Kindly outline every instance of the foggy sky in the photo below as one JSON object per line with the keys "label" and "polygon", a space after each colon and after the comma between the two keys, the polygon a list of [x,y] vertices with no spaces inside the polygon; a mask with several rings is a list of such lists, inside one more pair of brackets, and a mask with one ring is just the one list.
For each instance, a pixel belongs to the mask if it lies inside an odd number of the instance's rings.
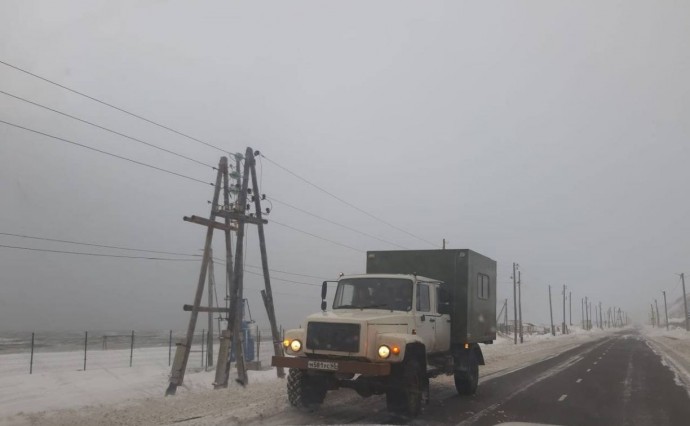
{"label": "foggy sky", "polygon": [[[463,2],[338,1],[238,2],[135,1],[131,2],[41,2],[7,1],[0,3],[0,59],[89,94],[233,152],[244,152],[247,145],[357,206],[438,245],[446,237],[450,248],[471,248],[498,261],[498,299],[512,298],[511,262],[522,265],[524,321],[548,323],[548,284],[554,286],[555,318],[560,323],[560,287],[565,284],[573,293],[573,321],[580,321],[580,298],[586,296],[606,306],[616,305],[644,321],[650,303],[666,289],[670,300],[680,297],[677,272],[690,272],[690,201],[688,191],[690,140],[690,8],[686,2],[601,1]],[[184,215],[208,216],[212,188],[0,124],[0,232],[158,250],[201,253],[205,229],[182,221]],[[86,257],[0,248],[0,330],[181,329],[189,319],[181,305],[192,302],[200,262],[172,262]],[[270,268],[327,278],[364,271],[366,250],[395,249],[391,245],[344,230],[274,202],[271,219],[359,249],[346,249],[270,223],[266,228]],[[0,89],[215,165],[221,153],[1,65]],[[0,95],[1,119],[211,182],[215,171]],[[351,209],[264,160],[258,165],[265,194],[408,248],[434,248]],[[274,281],[279,323],[295,327],[306,313],[319,310],[319,288]],[[0,236],[0,245],[123,254],[129,253]],[[264,324],[260,276],[248,275],[245,290],[254,315]],[[260,265],[256,229],[249,227],[247,264]],[[320,279],[277,274],[273,277],[319,284]],[[222,256],[221,233],[217,233],[214,248]],[[216,267],[217,281],[223,284],[222,267]]]}

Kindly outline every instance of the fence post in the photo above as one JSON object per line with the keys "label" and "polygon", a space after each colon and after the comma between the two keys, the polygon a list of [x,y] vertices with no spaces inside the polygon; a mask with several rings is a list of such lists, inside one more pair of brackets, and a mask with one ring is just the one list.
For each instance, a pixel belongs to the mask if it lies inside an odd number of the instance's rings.
{"label": "fence post", "polygon": [[130,357],[130,361],[129,366],[132,367],[133,354],[134,340],[134,330],[132,330],[131,335],[131,340]]}
{"label": "fence post", "polygon": [[88,335],[88,331],[85,331],[84,353],[84,361],[83,368],[84,372],[86,370],[87,354],[87,347]]}
{"label": "fence post", "polygon": [[169,367],[171,364],[171,357],[172,339],[172,330],[170,330],[169,335]]}
{"label": "fence post", "polygon": [[35,334],[36,333],[32,332],[31,343],[31,348],[30,367],[30,374],[32,374],[33,364],[34,346],[34,338]]}

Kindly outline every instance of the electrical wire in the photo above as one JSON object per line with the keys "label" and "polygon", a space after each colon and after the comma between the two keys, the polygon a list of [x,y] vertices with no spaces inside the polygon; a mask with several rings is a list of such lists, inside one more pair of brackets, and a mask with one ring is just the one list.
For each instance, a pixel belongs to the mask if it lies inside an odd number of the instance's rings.
{"label": "electrical wire", "polygon": [[366,252],[348,245],[331,240],[314,234],[282,223],[273,220],[270,222],[279,225],[310,236],[345,248],[362,253]]}
{"label": "electrical wire", "polygon": [[[321,284],[317,284],[309,283],[298,281],[272,277],[270,281],[280,281],[294,284],[319,287],[321,286]],[[244,272],[254,275],[263,277],[263,275],[264,274],[251,271],[244,270],[246,271]]]}
{"label": "electrical wire", "polygon": [[144,121],[199,143],[227,154],[228,151],[209,143],[174,129],[121,108],[71,88],[33,73],[4,61],[0,59],[0,63],[21,72],[71,92],[119,111],[126,114]]}
{"label": "electrical wire", "polygon": [[[195,254],[156,250],[145,249],[121,246],[101,244],[80,242],[70,240],[40,237],[22,234],[4,232],[0,232],[0,235],[35,240],[61,243],[111,249],[159,254],[194,257],[198,259],[179,259],[182,260],[197,260],[203,255],[199,254]],[[322,277],[306,274],[274,269],[269,268],[269,271],[279,273],[323,280],[327,279]],[[212,257],[217,264],[225,265],[225,261],[223,259],[216,257]],[[260,270],[263,268],[255,265],[247,264],[244,266]]]}
{"label": "electrical wire", "polygon": [[398,247],[398,248],[407,249],[407,247],[397,244],[364,232],[360,231],[356,229],[340,223],[331,220],[315,214],[300,208],[279,200],[274,197],[267,197],[271,200],[303,213],[322,220],[332,224],[367,237]]}
{"label": "electrical wire", "polygon": [[344,204],[378,221],[396,230],[432,246],[438,248],[438,245],[430,241],[411,233],[410,232],[372,214],[341,198],[337,196],[318,185],[301,176],[296,173],[272,160],[262,153],[259,155],[266,159],[271,163],[304,182]]}
{"label": "electrical wire", "polygon": [[0,232],[0,235],[10,236],[15,237],[35,240],[55,242],[79,245],[103,248],[115,249],[129,251],[144,252],[157,254],[161,254],[183,256],[201,257],[201,255],[166,251],[143,249],[119,246],[101,244],[77,242],[75,241],[49,238],[32,236],[21,234],[10,233],[4,232]]}
{"label": "electrical wire", "polygon": [[215,168],[214,166],[187,156],[139,139],[99,125],[94,123],[43,105],[21,97],[9,93],[2,90],[0,90],[2,94],[50,111],[89,125],[109,132],[145,145],[170,154],[210,168]]}
{"label": "electrical wire", "polygon": [[57,140],[93,151],[116,158],[166,173],[207,185],[215,186],[213,183],[205,182],[199,179],[182,174],[166,169],[155,166],[132,159],[95,148],[76,142],[32,129],[12,123],[0,119],[0,122],[10,126],[45,136]]}
{"label": "electrical wire", "polygon": [[105,254],[82,252],[66,251],[62,250],[44,249],[17,246],[7,245],[0,245],[0,248],[6,248],[20,250],[56,253],[89,256],[115,258],[148,260],[165,261],[198,261],[198,259],[190,259],[168,258],[138,256],[136,256]]}

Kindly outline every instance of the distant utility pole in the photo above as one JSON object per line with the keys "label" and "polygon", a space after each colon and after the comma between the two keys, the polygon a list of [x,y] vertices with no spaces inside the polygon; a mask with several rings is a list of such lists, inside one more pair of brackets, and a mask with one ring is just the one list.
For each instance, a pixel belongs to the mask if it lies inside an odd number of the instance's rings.
{"label": "distant utility pole", "polygon": [[657,326],[660,327],[660,318],[658,306],[657,299],[654,299],[655,306],[656,310]]}
{"label": "distant utility pole", "polygon": [[652,326],[655,327],[656,327],[656,323],[655,319],[654,308],[653,304],[650,304],[651,312],[651,316]]}
{"label": "distant utility pole", "polygon": [[569,292],[568,301],[569,299],[569,325],[572,326],[572,292]]}
{"label": "distant utility pole", "polygon": [[684,316],[686,328],[686,331],[690,331],[690,324],[688,318],[688,313],[687,302],[686,291],[685,286],[684,273],[681,273],[680,275],[682,283],[683,296],[684,310]]}
{"label": "distant utility pole", "polygon": [[519,330],[520,344],[524,343],[523,336],[523,323],[522,319],[521,300],[521,271],[517,270],[518,276],[518,312]]}
{"label": "distant utility pole", "polygon": [[512,277],[513,281],[514,299],[514,344],[517,345],[518,325],[518,320],[517,297],[517,292],[516,271],[517,265],[514,261],[513,266],[513,273]]}
{"label": "distant utility pole", "polygon": [[664,306],[665,312],[666,326],[667,332],[669,329],[668,315],[667,306],[666,293],[667,292],[663,291],[662,292],[664,299]]}
{"label": "distant utility pole", "polygon": [[566,285],[563,285],[563,315],[562,330],[562,334],[567,334],[566,321]]}
{"label": "distant utility pole", "polygon": [[584,301],[585,317],[585,323],[584,328],[585,330],[589,330],[589,308],[588,299],[585,295]]}
{"label": "distant utility pole", "polygon": [[504,330],[506,334],[509,332],[508,329],[508,300],[506,297],[505,302],[505,307],[506,309],[504,317],[504,321],[505,327],[504,325]]}
{"label": "distant utility pole", "polygon": [[601,313],[601,302],[599,302],[599,328],[604,329],[604,317]]}
{"label": "distant utility pole", "polygon": [[550,311],[551,331],[552,335],[555,336],[555,330],[553,322],[552,300],[551,295],[551,285],[549,285],[549,301]]}
{"label": "distant utility pole", "polygon": [[584,330],[584,298],[581,298],[581,326]]}
{"label": "distant utility pole", "polygon": [[444,238],[442,242],[442,249],[445,250],[446,248],[446,239]]}

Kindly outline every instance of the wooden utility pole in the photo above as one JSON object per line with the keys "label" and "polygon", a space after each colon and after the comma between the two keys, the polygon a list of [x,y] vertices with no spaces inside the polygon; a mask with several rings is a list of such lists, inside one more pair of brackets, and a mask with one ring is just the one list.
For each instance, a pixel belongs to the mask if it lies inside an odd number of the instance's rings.
{"label": "wooden utility pole", "polygon": [[662,292],[664,299],[665,320],[667,332],[669,330],[668,313],[667,308],[667,304],[666,293],[667,292],[663,291]]}
{"label": "wooden utility pole", "polygon": [[658,306],[657,299],[654,299],[656,314],[657,322],[657,326],[660,327],[660,318]]}
{"label": "wooden utility pole", "polygon": [[446,248],[446,239],[444,238],[442,242],[442,249],[445,250]]}
{"label": "wooden utility pole", "polygon": [[[249,163],[251,172],[252,181],[253,197],[255,205],[255,213],[258,220],[257,224],[265,289],[261,293],[267,313],[271,328],[275,356],[282,356],[283,352],[282,343],[278,328],[273,299],[269,273],[266,247],[262,216],[261,203],[262,196],[259,191],[256,173],[254,152],[248,147],[245,161]],[[277,367],[277,375],[280,379],[285,375],[282,367]]]}
{"label": "wooden utility pole", "polygon": [[562,334],[567,334],[566,315],[566,285],[563,285],[563,313],[562,330]]}
{"label": "wooden utility pole", "polygon": [[516,264],[514,261],[513,266],[513,273],[512,277],[513,281],[514,305],[514,344],[517,344],[518,326],[518,316],[517,299],[517,295],[516,272]]}
{"label": "wooden utility pole", "polygon": [[185,219],[192,222],[207,224],[207,229],[201,267],[194,299],[187,331],[184,341],[178,344],[168,386],[165,395],[174,395],[178,386],[182,385],[191,349],[193,338],[206,279],[206,274],[208,270],[213,232],[216,227],[222,225],[215,221],[216,215],[215,210],[215,206],[218,202],[221,186],[221,182],[223,170],[227,168],[227,157],[222,157],[219,164],[218,171],[215,183],[211,212],[208,221],[195,221],[194,217]]}
{"label": "wooden utility pole", "polygon": [[[213,311],[208,311],[208,325],[207,348],[206,346],[207,354],[207,367],[213,367],[213,342],[214,338],[213,325]],[[210,249],[209,257],[208,284],[207,292],[208,294],[208,307],[213,308],[213,296],[215,288],[214,266],[212,249]]]}
{"label": "wooden utility pole", "polygon": [[584,301],[585,315],[585,325],[584,329],[587,330],[591,329],[590,328],[589,308],[589,304],[588,299],[585,295]]}
{"label": "wooden utility pole", "polygon": [[551,285],[549,285],[549,299],[550,315],[551,329],[551,333],[554,337],[555,335],[555,330],[553,322],[552,300],[551,295]]}
{"label": "wooden utility pole", "polygon": [[688,318],[688,314],[687,299],[685,286],[684,273],[681,273],[680,275],[682,283],[683,296],[684,310],[684,318],[686,327],[686,331],[690,331],[690,323]]}
{"label": "wooden utility pole", "polygon": [[572,320],[572,292],[570,291],[568,296],[569,306],[569,325],[571,326],[573,325]]}
{"label": "wooden utility pole", "polygon": [[517,281],[518,289],[518,314],[519,330],[520,344],[524,343],[523,336],[523,322],[522,318],[521,299],[521,271],[517,270],[518,276],[518,283]]}
{"label": "wooden utility pole", "polygon": [[509,333],[508,326],[508,300],[506,297],[505,301],[506,311],[504,315],[504,331],[506,334]]}
{"label": "wooden utility pole", "polygon": [[585,325],[584,310],[584,298],[581,298],[581,325],[583,330],[585,329]]}
{"label": "wooden utility pole", "polygon": [[651,316],[652,326],[655,327],[656,327],[656,324],[654,310],[653,304],[650,304],[651,312]]}
{"label": "wooden utility pole", "polygon": [[604,329],[604,315],[602,314],[601,307],[601,302],[599,302],[599,328]]}

